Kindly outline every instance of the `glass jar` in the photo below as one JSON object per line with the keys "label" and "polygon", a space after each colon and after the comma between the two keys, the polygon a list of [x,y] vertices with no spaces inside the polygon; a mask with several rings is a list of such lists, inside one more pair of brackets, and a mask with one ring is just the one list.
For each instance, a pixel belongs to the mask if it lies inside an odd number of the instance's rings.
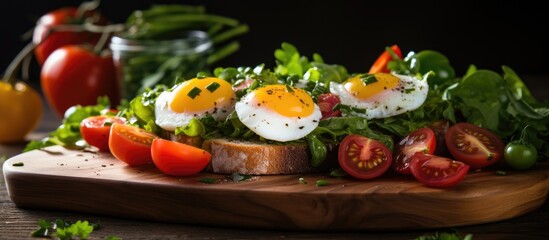
{"label": "glass jar", "polygon": [[121,86],[123,98],[130,100],[147,88],[151,88],[158,84],[165,84],[170,88],[178,77],[186,79],[195,77],[198,72],[206,70],[207,66],[207,59],[212,49],[212,43],[207,33],[200,31],[190,31],[182,33],[180,37],[176,39],[160,40],[132,40],[124,38],[120,36],[114,36],[111,40],[110,49],[111,49],[118,79]]}

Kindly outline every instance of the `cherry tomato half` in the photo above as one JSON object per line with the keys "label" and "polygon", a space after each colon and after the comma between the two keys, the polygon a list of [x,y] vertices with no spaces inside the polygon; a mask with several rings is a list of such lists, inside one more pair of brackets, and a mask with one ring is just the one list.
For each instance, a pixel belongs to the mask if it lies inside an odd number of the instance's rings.
{"label": "cherry tomato half", "polygon": [[113,123],[125,124],[125,119],[123,118],[111,116],[102,115],[100,116],[92,116],[85,119],[81,122],[80,127],[80,131],[83,139],[90,145],[97,147],[101,151],[109,151],[109,136],[111,127]]}
{"label": "cherry tomato half", "polygon": [[428,154],[433,154],[435,150],[436,146],[436,139],[435,134],[433,130],[429,128],[423,128],[415,131],[411,133],[400,141],[396,147],[395,156],[392,166],[394,170],[400,173],[411,175],[410,166],[410,162],[412,158],[416,152],[420,152]]}
{"label": "cherry tomato half", "polygon": [[456,160],[461,161],[471,166],[471,168],[476,169],[487,167],[497,162],[503,155],[504,144],[502,140],[494,134],[488,130],[481,128],[469,123],[459,123],[450,127],[447,132],[445,138],[448,149],[452,155]]}
{"label": "cherry tomato half", "polygon": [[76,105],[95,105],[99,96],[108,96],[111,103],[114,106],[118,105],[120,100],[120,89],[116,78],[114,64],[110,56],[101,56],[97,55],[92,51],[83,47],[74,45],[68,45],[55,50],[48,58],[41,69],[41,86],[47,101],[61,117],[69,107]]}
{"label": "cherry tomato half", "polygon": [[111,131],[109,137],[109,148],[111,152],[115,157],[131,166],[136,166],[152,162],[151,150],[151,146],[154,139],[158,138],[157,136],[137,127],[115,123],[111,127]]}
{"label": "cherry tomato half", "polygon": [[350,175],[356,178],[363,179],[371,179],[379,176],[386,172],[391,165],[392,159],[392,155],[388,148],[383,144],[375,140],[362,136],[353,134],[346,136],[340,144],[338,152],[338,160],[342,168]]}
{"label": "cherry tomato half", "polygon": [[177,176],[190,176],[198,173],[204,169],[209,163],[211,158],[211,154],[204,150],[190,145],[158,138],[158,139],[153,140],[151,151],[153,161],[157,168],[168,175]]}
{"label": "cherry tomato half", "polygon": [[334,111],[333,109],[337,104],[341,102],[338,96],[332,93],[325,93],[318,96],[318,105],[322,114],[322,116],[321,120],[324,119],[328,118],[341,116],[341,111],[338,110]]}
{"label": "cherry tomato half", "polygon": [[468,165],[461,162],[446,158],[417,152],[412,158],[410,169],[414,177],[420,182],[427,186],[432,187],[443,188],[455,186],[463,180],[469,169]]}
{"label": "cherry tomato half", "polygon": [[[390,73],[390,71],[387,67],[388,63],[393,59],[389,52],[386,49],[377,59],[371,67],[369,71],[370,74],[377,73]],[[400,48],[396,45],[392,45],[394,46],[391,46],[392,51],[400,58],[402,58],[402,54]]]}

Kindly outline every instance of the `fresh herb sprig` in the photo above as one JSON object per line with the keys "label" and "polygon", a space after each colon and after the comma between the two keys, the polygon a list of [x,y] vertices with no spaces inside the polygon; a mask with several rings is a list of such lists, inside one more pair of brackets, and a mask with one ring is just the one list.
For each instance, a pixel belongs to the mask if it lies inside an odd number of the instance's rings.
{"label": "fresh herb sprig", "polygon": [[83,239],[87,239],[92,232],[101,228],[101,225],[98,223],[90,223],[87,221],[83,221],[79,220],[75,222],[64,220],[58,219],[54,221],[39,220],[38,222],[39,228],[31,233],[31,237],[55,237],[62,240]]}
{"label": "fresh herb sprig", "polygon": [[110,104],[107,97],[99,97],[97,105],[81,106],[80,105],[69,108],[66,113],[61,125],[54,131],[50,133],[48,137],[40,140],[34,140],[28,143],[24,149],[23,152],[39,149],[49,146],[55,145],[59,145],[72,148],[81,148],[85,147],[85,143],[81,141],[82,137],[80,131],[80,125],[81,121],[90,116],[95,116],[103,114],[107,114],[110,109]]}

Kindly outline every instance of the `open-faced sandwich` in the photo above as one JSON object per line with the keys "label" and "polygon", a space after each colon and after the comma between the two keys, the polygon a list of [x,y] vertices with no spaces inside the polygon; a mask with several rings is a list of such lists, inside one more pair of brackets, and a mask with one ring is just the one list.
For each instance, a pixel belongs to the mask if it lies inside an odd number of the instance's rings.
{"label": "open-faced sandwich", "polygon": [[[176,79],[173,86],[158,86],[141,93],[114,117],[103,116],[88,118],[81,123],[82,135],[87,142],[103,150],[109,150],[117,158],[131,165],[144,164],[153,161],[159,169],[171,175],[185,176],[204,171],[226,174],[238,173],[255,175],[294,174],[338,170],[359,179],[375,178],[389,171],[411,175],[428,186],[439,187],[453,186],[462,180],[470,168],[477,169],[492,166],[504,157],[504,141],[521,138],[521,143],[531,142],[534,150],[547,156],[549,135],[549,106],[535,100],[517,75],[510,68],[503,66],[504,75],[471,67],[463,78],[457,78],[446,57],[435,51],[411,52],[404,60],[398,46],[388,47],[367,73],[349,74],[343,66],[326,64],[316,53],[311,60],[299,54],[294,46],[285,43],[275,52],[276,67],[269,69],[262,64],[255,67],[219,68],[212,73],[200,73],[193,79]],[[98,129],[107,132],[108,140],[95,141],[86,133]],[[531,164],[523,164],[518,168],[527,168],[535,164],[536,154]],[[512,166],[517,166],[510,157],[504,159]]]}

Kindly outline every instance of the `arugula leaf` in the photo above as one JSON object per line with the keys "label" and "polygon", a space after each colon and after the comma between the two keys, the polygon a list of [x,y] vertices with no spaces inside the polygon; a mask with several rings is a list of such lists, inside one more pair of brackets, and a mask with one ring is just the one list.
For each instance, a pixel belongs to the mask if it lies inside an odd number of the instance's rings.
{"label": "arugula leaf", "polygon": [[26,145],[23,152],[39,149],[49,146],[56,145],[71,147],[82,148],[76,143],[82,139],[80,132],[80,122],[87,117],[101,115],[106,110],[110,110],[110,104],[107,97],[99,97],[97,105],[82,106],[78,105],[72,107],[67,110],[61,125],[54,131],[49,134],[49,136],[41,140],[33,140]]}
{"label": "arugula leaf", "polygon": [[189,124],[183,127],[177,127],[175,130],[175,135],[184,134],[191,137],[200,136],[204,135],[206,130],[205,131],[205,127],[199,119],[193,118],[189,123]]}

